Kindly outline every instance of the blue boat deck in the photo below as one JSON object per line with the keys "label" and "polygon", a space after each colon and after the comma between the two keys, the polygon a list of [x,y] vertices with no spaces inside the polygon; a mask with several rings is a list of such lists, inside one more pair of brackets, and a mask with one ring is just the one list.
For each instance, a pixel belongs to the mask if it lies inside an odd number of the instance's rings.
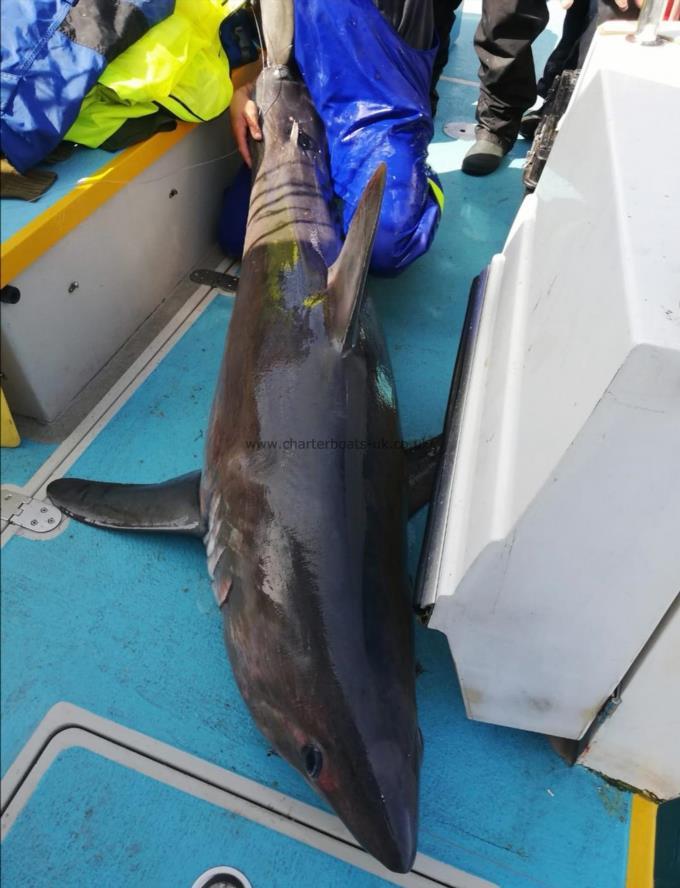
{"label": "blue boat deck", "polygon": [[[410,882],[327,853],[316,839],[289,835],[262,819],[234,812],[76,743],[55,755],[2,842],[6,885],[32,885],[37,872],[58,885],[187,886],[204,870],[222,863],[243,869],[255,888],[290,888],[294,885],[360,888],[385,884],[494,885],[511,888],[624,888],[632,797],[584,769],[567,767],[543,736],[467,721],[445,637],[417,626],[418,703],[425,744],[421,794],[420,853],[464,873]],[[248,716],[229,668],[201,545],[190,540],[118,535],[69,522],[61,534],[43,542],[12,536],[2,557],[2,771],[6,775],[52,706],[62,700],[143,735],[317,810],[323,804],[290,767],[273,753]],[[441,100],[431,158],[447,193],[444,218],[431,252],[395,281],[371,281],[370,287],[383,320],[395,370],[405,439],[419,439],[440,431],[470,282],[501,247],[522,197],[521,160],[527,145],[519,142],[499,172],[484,180],[463,176],[459,167],[469,142],[450,142],[441,131],[446,120],[473,120],[477,61],[471,43],[477,16],[466,11],[459,40],[440,86]],[[141,373],[131,396],[60,466],[71,474],[121,481],[156,481],[195,469],[201,461],[205,427],[233,299],[213,290],[199,300],[182,335]],[[25,440],[15,452],[3,451],[3,484],[24,485],[49,457],[56,468],[61,449]],[[425,522],[422,515],[409,527],[410,567],[414,574]],[[552,31],[537,41],[537,68],[556,39]]]}

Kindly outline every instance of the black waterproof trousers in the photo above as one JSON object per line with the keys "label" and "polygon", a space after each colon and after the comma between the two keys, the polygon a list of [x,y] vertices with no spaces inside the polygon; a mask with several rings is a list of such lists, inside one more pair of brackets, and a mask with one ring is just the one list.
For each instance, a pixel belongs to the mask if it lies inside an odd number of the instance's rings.
{"label": "black waterproof trousers", "polygon": [[442,71],[448,62],[450,43],[450,34],[455,18],[455,11],[463,0],[373,0],[376,6],[404,40],[416,49],[429,49],[436,41],[437,49],[434,62],[430,97],[433,117],[436,112],[438,97],[436,85]]}
{"label": "black waterproof trousers", "polygon": [[[477,108],[478,136],[501,145],[507,151],[516,140],[522,116],[536,101],[537,87],[531,45],[544,29],[549,18],[546,0],[483,0],[481,19],[475,35],[475,46],[479,60],[480,95]],[[547,63],[543,76],[538,85],[538,94],[545,96],[554,78],[565,70],[581,65],[597,25],[614,18],[637,18],[638,10],[631,0],[628,12],[621,12],[612,0],[575,0],[565,17],[562,38]]]}
{"label": "black waterproof trousers", "polygon": [[437,42],[437,52],[434,60],[432,82],[430,97],[433,117],[436,113],[439,96],[436,87],[439,78],[449,59],[450,41],[450,35],[455,19],[455,13],[463,0],[433,0],[434,24],[435,35]]}
{"label": "black waterproof trousers", "polygon": [[483,0],[481,18],[473,40],[480,63],[480,93],[477,108],[477,136],[496,143],[508,151],[517,137],[522,115],[536,100],[536,77],[531,45],[545,28],[549,17],[546,0]]}

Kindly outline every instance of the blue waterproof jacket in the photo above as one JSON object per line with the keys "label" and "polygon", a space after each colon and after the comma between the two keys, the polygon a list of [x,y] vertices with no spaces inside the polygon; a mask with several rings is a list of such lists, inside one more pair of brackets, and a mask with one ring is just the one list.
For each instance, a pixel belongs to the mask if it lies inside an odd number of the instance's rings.
{"label": "blue waterproof jacket", "polygon": [[82,100],[108,63],[155,25],[173,12],[175,0],[30,0],[2,0],[2,56],[0,70],[0,139],[3,152],[19,171],[24,172],[42,160],[61,140],[77,116]]}
{"label": "blue waterproof jacket", "polygon": [[436,45],[427,50],[417,50],[408,45],[384,18],[371,0],[297,0],[295,7],[295,57],[326,130],[334,189],[343,202],[343,221],[345,232],[369,178],[381,161],[387,164],[387,180],[370,269],[375,273],[390,275],[400,272],[429,248],[440,220],[442,194],[436,178],[427,165],[427,149],[433,134],[429,94]]}

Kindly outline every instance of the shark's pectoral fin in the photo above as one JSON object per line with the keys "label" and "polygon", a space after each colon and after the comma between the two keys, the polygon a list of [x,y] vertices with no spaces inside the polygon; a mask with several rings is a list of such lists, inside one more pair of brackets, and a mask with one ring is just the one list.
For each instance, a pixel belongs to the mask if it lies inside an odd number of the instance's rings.
{"label": "shark's pectoral fin", "polygon": [[357,340],[361,308],[367,275],[381,207],[386,175],[386,165],[382,162],[376,169],[366,186],[351,221],[340,254],[328,271],[327,288],[330,294],[329,307],[332,314],[332,335],[344,351],[353,347]]}
{"label": "shark's pectoral fin", "polygon": [[96,526],[127,531],[162,532],[203,536],[206,528],[200,513],[199,493],[201,473],[196,471],[162,483],[145,485],[99,482],[73,478],[64,478],[51,482],[47,488],[47,494],[53,503],[65,514],[79,521]]}
{"label": "shark's pectoral fin", "polygon": [[429,502],[433,495],[437,472],[444,445],[443,435],[438,435],[419,444],[406,449],[408,477],[408,504],[410,516],[414,514]]}

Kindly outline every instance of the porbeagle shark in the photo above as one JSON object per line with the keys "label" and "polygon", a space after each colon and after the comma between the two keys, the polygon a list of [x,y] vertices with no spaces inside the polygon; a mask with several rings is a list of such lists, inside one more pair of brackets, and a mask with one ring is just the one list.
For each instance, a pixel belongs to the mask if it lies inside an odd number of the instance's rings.
{"label": "porbeagle shark", "polygon": [[402,442],[394,380],[383,332],[365,284],[386,174],[382,164],[369,180],[343,243],[333,212],[324,130],[292,59],[293,4],[268,0],[262,4],[267,61],[255,85],[263,139],[253,143],[253,183],[240,281],[211,412],[203,470],[162,484],[126,485],[66,478],[50,483],[47,494],[64,513],[88,524],[125,530],[192,534],[203,538],[233,674],[255,721],[274,748],[323,796],[362,846],[392,871],[408,872],[416,856],[421,738],[416,711],[412,600],[407,568],[407,516],[428,501],[440,448],[438,439],[406,452]]}

